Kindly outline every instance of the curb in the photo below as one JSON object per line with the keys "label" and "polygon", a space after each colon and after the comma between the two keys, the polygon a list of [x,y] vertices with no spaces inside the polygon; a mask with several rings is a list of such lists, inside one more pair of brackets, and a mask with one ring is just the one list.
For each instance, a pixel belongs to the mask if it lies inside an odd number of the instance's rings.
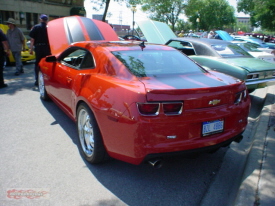
{"label": "curb", "polygon": [[275,111],[274,103],[275,99],[274,95],[275,93],[275,86],[269,86],[267,89],[266,96],[263,109],[259,118],[259,120],[252,145],[246,161],[245,167],[242,178],[237,197],[235,201],[235,206],[250,206],[257,205],[266,206],[274,204],[275,200],[275,183],[274,181],[272,185],[272,180],[275,181],[275,177],[274,171],[275,165],[274,161],[275,153],[275,137],[274,133],[275,125],[272,125],[270,120],[274,117],[273,110]]}

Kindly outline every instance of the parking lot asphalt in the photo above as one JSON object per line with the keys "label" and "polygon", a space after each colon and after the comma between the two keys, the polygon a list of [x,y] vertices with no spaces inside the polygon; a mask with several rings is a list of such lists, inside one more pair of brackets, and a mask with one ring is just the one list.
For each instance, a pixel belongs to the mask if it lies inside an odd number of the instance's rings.
{"label": "parking lot asphalt", "polygon": [[247,157],[245,168],[243,172],[242,180],[235,203],[236,206],[247,206],[252,205],[271,206],[275,204],[275,160],[274,162],[275,154],[275,85],[268,87],[266,91],[266,96],[264,106],[262,110],[261,114],[258,118],[254,139]]}
{"label": "parking lot asphalt", "polygon": [[[264,106],[259,117],[258,117],[252,144],[251,144],[247,158],[245,162],[245,168],[243,171],[240,185],[237,197],[236,197],[234,205],[239,206],[257,205],[266,206],[271,206],[275,204],[275,133],[275,85],[272,85],[266,88],[265,101]],[[20,84],[20,81],[18,81],[17,77],[11,76],[6,76],[7,83],[16,82],[16,84]],[[28,74],[28,81],[30,85],[33,85],[33,78],[29,78],[29,76],[33,76],[33,69],[24,71]],[[12,66],[6,69],[14,69]]]}

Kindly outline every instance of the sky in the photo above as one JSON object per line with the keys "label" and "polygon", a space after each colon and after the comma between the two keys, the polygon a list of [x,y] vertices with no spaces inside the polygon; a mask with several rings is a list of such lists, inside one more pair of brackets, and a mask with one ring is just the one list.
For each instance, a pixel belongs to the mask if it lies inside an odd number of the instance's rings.
{"label": "sky", "polygon": [[[133,21],[133,14],[131,10],[131,8],[127,8],[126,5],[127,4],[118,4],[117,2],[111,1],[108,12],[109,12],[113,15],[110,17],[105,18],[107,19],[109,23],[114,24],[131,25]],[[90,0],[85,0],[84,3],[85,8],[86,12],[86,16],[89,18],[92,18],[92,15],[95,14],[103,14],[103,11],[97,12],[92,9],[92,5],[88,2],[90,2]],[[137,7],[137,10],[134,15],[135,21],[139,21],[143,20],[148,19],[147,17],[148,15],[141,11],[140,7]]]}
{"label": "sky", "polygon": [[[133,19],[133,14],[130,8],[127,8],[125,4],[119,4],[113,1],[112,0],[109,7],[109,11],[112,15],[113,16],[109,17],[106,18],[110,24],[132,25]],[[97,12],[92,9],[92,5],[90,4],[90,0],[84,0],[84,4],[86,11],[86,16],[91,19],[93,14],[103,14],[103,11]],[[136,21],[140,21],[148,19],[147,14],[141,11],[140,7],[137,7],[137,10],[134,15],[134,20]],[[235,8],[236,11],[236,9],[237,1],[235,0],[228,0],[229,4]],[[240,17],[244,17],[248,15],[246,15],[242,13],[236,13],[236,16]]]}

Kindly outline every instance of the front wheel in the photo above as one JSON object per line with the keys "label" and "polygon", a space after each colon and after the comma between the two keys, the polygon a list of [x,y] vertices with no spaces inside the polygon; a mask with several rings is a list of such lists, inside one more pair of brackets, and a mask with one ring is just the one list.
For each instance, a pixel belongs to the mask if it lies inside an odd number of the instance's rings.
{"label": "front wheel", "polygon": [[88,162],[92,164],[99,163],[105,161],[109,158],[104,146],[101,134],[98,125],[94,116],[92,112],[86,104],[82,103],[78,106],[77,113],[77,121],[78,137],[81,152],[84,157]]}
{"label": "front wheel", "polygon": [[45,100],[49,100],[49,98],[47,92],[45,88],[44,79],[43,75],[41,71],[39,71],[38,78],[38,84],[40,96],[41,99]]}

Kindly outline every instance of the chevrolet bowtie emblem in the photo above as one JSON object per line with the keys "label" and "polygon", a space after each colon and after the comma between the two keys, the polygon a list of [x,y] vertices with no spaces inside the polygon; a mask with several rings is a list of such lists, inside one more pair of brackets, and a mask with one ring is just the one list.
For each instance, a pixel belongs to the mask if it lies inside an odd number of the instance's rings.
{"label": "chevrolet bowtie emblem", "polygon": [[213,99],[215,100],[209,101],[209,105],[215,105],[219,103],[220,103],[221,100],[217,99]]}

